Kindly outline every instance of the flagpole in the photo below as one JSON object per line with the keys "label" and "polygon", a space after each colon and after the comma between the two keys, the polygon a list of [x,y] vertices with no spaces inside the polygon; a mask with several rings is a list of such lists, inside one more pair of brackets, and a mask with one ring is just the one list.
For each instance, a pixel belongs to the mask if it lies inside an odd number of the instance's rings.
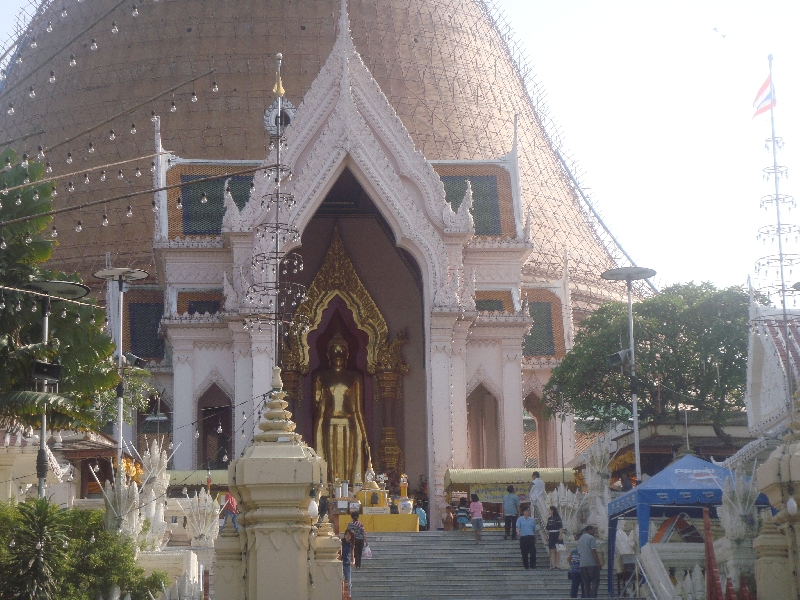
{"label": "flagpole", "polygon": [[774,107],[776,99],[772,74],[772,63],[773,57],[770,53],[768,57],[769,65],[769,79],[771,102],[770,102],[771,136],[773,159],[773,168],[775,191],[775,202],[777,221],[777,233],[779,248],[779,259],[781,282],[781,296],[784,340],[787,356],[787,375],[789,387],[789,404],[791,408],[791,400],[794,394],[794,379],[791,364],[789,359],[791,355],[789,347],[790,342],[788,334],[788,321],[786,307],[786,290],[784,268],[784,260],[780,206],[779,189],[779,174],[777,158],[777,145],[775,131]]}

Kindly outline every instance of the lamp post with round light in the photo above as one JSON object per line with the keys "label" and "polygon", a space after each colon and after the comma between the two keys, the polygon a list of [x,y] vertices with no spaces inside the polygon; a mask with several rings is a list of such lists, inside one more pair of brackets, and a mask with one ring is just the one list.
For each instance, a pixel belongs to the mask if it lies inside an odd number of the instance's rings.
{"label": "lamp post with round light", "polygon": [[117,413],[118,428],[117,451],[117,469],[121,471],[122,467],[123,442],[122,437],[123,413],[123,397],[124,387],[122,382],[123,372],[123,325],[124,293],[123,288],[125,282],[131,282],[147,278],[149,274],[144,270],[129,268],[107,268],[94,273],[93,276],[108,282],[113,281],[118,281],[118,317],[117,344],[118,366],[120,381],[117,387],[118,415]]}
{"label": "lamp post with round light", "polygon": [[[89,292],[89,288],[81,284],[65,281],[36,281],[25,287],[41,294],[42,334],[42,340],[45,345],[49,342],[49,318],[51,301],[68,300],[75,300],[83,297]],[[40,439],[40,448],[38,452],[36,464],[37,465],[38,491],[39,498],[45,498],[46,477],[48,466],[46,451],[46,404],[42,409]],[[46,393],[49,379],[44,372],[41,377],[34,376],[42,381],[43,389]]]}
{"label": "lamp post with round light", "polygon": [[634,344],[632,306],[632,282],[636,280],[648,279],[656,275],[656,271],[651,269],[633,266],[635,267],[624,267],[607,270],[600,275],[604,279],[614,281],[625,281],[627,286],[628,304],[629,338],[630,344],[629,355],[631,371],[631,388],[634,437],[634,445],[636,468],[637,486],[641,484],[642,475],[641,470],[639,433],[637,397]]}

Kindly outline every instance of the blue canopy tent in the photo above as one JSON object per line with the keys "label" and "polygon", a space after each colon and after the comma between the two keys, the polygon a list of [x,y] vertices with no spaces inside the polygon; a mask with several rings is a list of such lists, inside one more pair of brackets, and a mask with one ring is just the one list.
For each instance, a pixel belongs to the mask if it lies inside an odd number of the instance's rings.
{"label": "blue canopy tent", "polygon": [[[671,517],[684,513],[693,518],[702,518],[702,508],[710,508],[712,517],[716,517],[716,507],[722,504],[722,487],[727,478],[732,478],[731,472],[727,469],[720,467],[691,455],[686,455],[668,466],[650,479],[615,499],[608,506],[608,591],[613,597],[613,575],[617,526],[618,520],[635,514],[639,525],[639,547],[641,548],[648,543],[649,533],[649,522],[651,517]],[[756,505],[769,506],[766,496],[759,494]]]}

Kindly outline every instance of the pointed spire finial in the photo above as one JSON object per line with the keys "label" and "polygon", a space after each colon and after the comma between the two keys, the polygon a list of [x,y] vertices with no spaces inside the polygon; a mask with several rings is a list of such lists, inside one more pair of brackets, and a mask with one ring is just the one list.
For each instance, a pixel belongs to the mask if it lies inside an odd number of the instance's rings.
{"label": "pointed spire finial", "polygon": [[280,97],[284,97],[285,91],[282,85],[281,72],[282,54],[278,53],[276,56],[277,61],[276,82],[273,88],[273,92]]}
{"label": "pointed spire finial", "polygon": [[350,31],[350,26],[348,10],[347,5],[347,0],[341,0],[340,7],[340,16],[339,21],[340,35],[347,34],[349,37]]}

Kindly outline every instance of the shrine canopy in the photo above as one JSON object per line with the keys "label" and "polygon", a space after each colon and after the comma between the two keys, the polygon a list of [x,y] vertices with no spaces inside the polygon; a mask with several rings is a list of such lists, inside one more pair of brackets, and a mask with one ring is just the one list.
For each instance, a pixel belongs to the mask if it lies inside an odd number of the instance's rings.
{"label": "shrine canopy", "polygon": [[[608,563],[610,583],[614,565],[615,545],[618,519],[636,515],[639,528],[639,549],[647,544],[649,535],[649,522],[651,517],[670,517],[684,513],[693,518],[702,518],[702,508],[710,508],[712,516],[716,516],[716,507],[722,504],[722,490],[727,478],[733,479],[731,471],[691,455],[686,455],[669,465],[660,472],[645,482],[613,500],[608,505],[609,540]],[[769,506],[769,502],[764,494],[758,494],[756,505]]]}

